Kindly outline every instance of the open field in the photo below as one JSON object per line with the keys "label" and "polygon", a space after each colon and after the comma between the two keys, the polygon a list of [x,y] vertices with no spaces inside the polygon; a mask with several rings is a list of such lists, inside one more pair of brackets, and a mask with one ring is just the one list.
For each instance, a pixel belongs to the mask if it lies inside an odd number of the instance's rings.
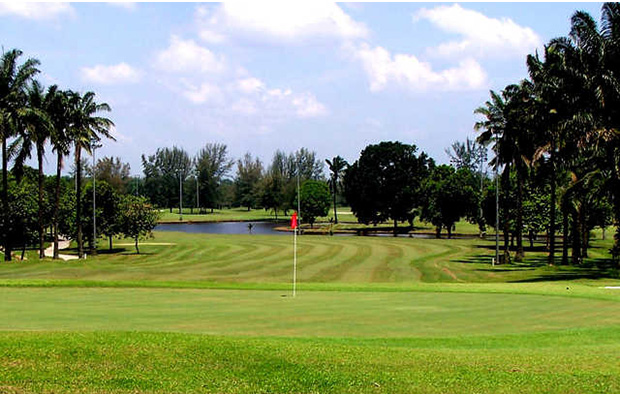
{"label": "open field", "polygon": [[216,235],[156,232],[155,239],[144,243],[138,256],[126,240],[117,242],[117,250],[81,261],[56,262],[50,260],[0,263],[0,392],[327,392],[334,393],[455,392],[551,392],[620,393],[620,290],[602,288],[607,285],[620,285],[616,272],[603,266],[611,240],[594,240],[590,259],[583,268],[548,267],[538,245],[522,264],[491,267],[494,243],[476,239],[441,240],[408,238],[303,236],[299,240],[298,297],[291,298],[292,236]]}

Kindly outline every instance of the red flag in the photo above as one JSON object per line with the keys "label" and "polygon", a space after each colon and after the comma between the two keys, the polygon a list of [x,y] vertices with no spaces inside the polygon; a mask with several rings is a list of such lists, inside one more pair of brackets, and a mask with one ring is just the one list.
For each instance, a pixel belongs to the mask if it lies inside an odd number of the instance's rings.
{"label": "red flag", "polygon": [[295,212],[292,214],[291,221],[291,227],[292,229],[296,229],[297,227],[297,212]]}

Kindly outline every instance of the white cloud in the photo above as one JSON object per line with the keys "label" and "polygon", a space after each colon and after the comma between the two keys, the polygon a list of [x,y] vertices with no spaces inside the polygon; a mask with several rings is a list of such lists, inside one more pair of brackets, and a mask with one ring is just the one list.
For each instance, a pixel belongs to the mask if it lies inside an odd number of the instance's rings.
{"label": "white cloud", "polygon": [[192,102],[196,104],[200,104],[218,99],[221,93],[220,89],[215,85],[208,83],[203,83],[197,87],[189,84],[183,92],[183,95]]}
{"label": "white cloud", "polygon": [[134,2],[116,1],[107,2],[109,5],[125,9],[131,11],[138,9],[137,8],[137,4],[138,3]]}
{"label": "white cloud", "polygon": [[81,69],[82,79],[88,82],[107,85],[122,83],[133,83],[139,81],[141,76],[139,71],[124,62],[116,65],[97,65],[93,67],[85,67]]}
{"label": "white cloud", "polygon": [[434,71],[430,63],[420,61],[416,56],[405,54],[392,54],[387,50],[381,47],[371,48],[368,44],[364,43],[357,47],[353,47],[353,56],[361,62],[370,82],[370,90],[374,92],[381,91],[391,84],[405,87],[413,91],[423,92],[431,90],[448,91],[470,90],[484,88],[486,81],[486,74],[482,68],[474,59],[468,58],[459,62],[458,66],[439,71]]}
{"label": "white cloud", "polygon": [[75,11],[69,3],[59,2],[52,2],[40,3],[16,1],[12,1],[8,2],[0,2],[0,16],[5,15],[13,15],[28,19],[41,20],[50,20],[64,14],[73,15]]}
{"label": "white cloud", "polygon": [[258,79],[253,77],[243,79],[239,80],[236,83],[238,89],[242,92],[247,94],[250,93],[265,89],[265,85],[262,81]]}
{"label": "white cloud", "polygon": [[184,40],[177,36],[173,35],[170,40],[170,44],[168,48],[160,52],[156,56],[155,67],[168,72],[173,72],[190,73],[194,72],[205,73],[219,73],[225,70],[225,60],[223,56],[215,55],[212,51],[197,44],[192,40]]}
{"label": "white cloud", "polygon": [[336,4],[322,1],[313,2],[278,1],[262,2],[231,1],[221,4],[214,8],[198,7],[196,13],[201,37],[209,42],[216,40],[222,41],[224,37],[229,35],[247,38],[254,40],[262,40],[293,43],[298,43],[305,40],[318,38],[329,39],[339,38],[344,39],[362,38],[368,36],[368,30],[364,24],[354,20]]}
{"label": "white cloud", "polygon": [[306,93],[295,97],[292,99],[292,103],[296,110],[297,115],[302,118],[310,118],[322,116],[326,115],[328,113],[326,107],[321,103],[317,100],[315,96],[309,93]]}
{"label": "white cloud", "polygon": [[463,37],[461,40],[447,42],[429,50],[433,54],[444,56],[460,56],[464,54],[468,56],[520,56],[530,53],[536,48],[541,46],[541,38],[530,28],[521,26],[508,18],[494,19],[476,11],[465,9],[457,4],[449,6],[440,6],[430,9],[423,9],[414,15],[413,20],[425,19],[442,30],[450,33],[454,33]]}

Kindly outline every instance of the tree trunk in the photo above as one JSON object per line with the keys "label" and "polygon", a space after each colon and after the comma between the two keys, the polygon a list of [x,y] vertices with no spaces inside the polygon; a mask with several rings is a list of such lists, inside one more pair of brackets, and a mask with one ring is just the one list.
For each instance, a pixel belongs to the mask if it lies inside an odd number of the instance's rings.
{"label": "tree trunk", "polygon": [[338,224],[337,212],[336,193],[336,181],[334,178],[332,182],[333,190],[333,196],[334,214],[334,223],[337,224]]}
{"label": "tree trunk", "polygon": [[555,225],[556,209],[555,205],[556,199],[556,179],[555,156],[555,148],[556,150],[555,137],[552,146],[551,156],[550,157],[551,161],[550,200],[550,214],[548,231],[549,243],[549,247],[548,264],[552,266],[555,262]]}
{"label": "tree trunk", "polygon": [[438,239],[442,238],[441,237],[441,231],[442,227],[440,226],[436,226],[435,232],[437,240]]}
{"label": "tree trunk", "polygon": [[78,256],[80,259],[84,259],[84,250],[82,229],[81,216],[81,151],[81,147],[76,144],[75,149],[76,182],[76,224],[77,234]]}
{"label": "tree trunk", "polygon": [[135,246],[137,254],[141,254],[140,253],[138,245],[138,239],[136,236],[135,241]]}
{"label": "tree trunk", "polygon": [[508,198],[510,169],[508,165],[506,165],[502,174],[502,187],[505,192],[503,200],[504,212],[503,236],[504,238],[504,254],[509,254],[510,233],[509,224],[509,200]]}
{"label": "tree trunk", "polygon": [[588,258],[588,252],[587,254],[588,249],[589,239],[589,230],[586,223],[586,212],[587,208],[583,207],[580,213],[581,233],[582,236],[581,241],[582,242],[581,249],[581,260],[583,263],[583,258]]}
{"label": "tree trunk", "polygon": [[579,219],[579,208],[573,212],[573,217],[572,242],[572,265],[579,265],[581,256],[581,235]]}
{"label": "tree trunk", "polygon": [[53,253],[53,259],[59,259],[59,237],[58,232],[59,218],[60,190],[61,180],[62,158],[62,154],[58,150],[57,157],[56,182],[55,191],[54,213],[53,226],[53,240],[54,238],[53,246],[54,244]]}
{"label": "tree trunk", "polygon": [[39,238],[39,258],[45,258],[44,247],[44,235],[43,210],[43,184],[44,180],[43,165],[43,146],[41,143],[37,143],[38,176],[38,216]]}
{"label": "tree trunk", "polygon": [[108,235],[109,241],[109,250],[112,251],[113,245],[112,238],[114,238],[110,235],[109,237]]}
{"label": "tree trunk", "polygon": [[561,207],[562,211],[562,220],[563,234],[562,241],[563,239],[562,248],[562,254],[561,265],[569,265],[568,259],[569,229],[569,206],[568,197],[565,193],[562,199],[562,203]]}
{"label": "tree trunk", "polygon": [[6,141],[3,137],[2,142],[2,201],[4,221],[2,240],[4,248],[4,261],[11,261],[11,257],[12,249],[10,237],[11,229],[9,218],[8,185],[8,170],[7,172],[8,162]]}
{"label": "tree trunk", "polygon": [[397,237],[398,232],[397,229],[397,221],[398,220],[394,219],[394,228],[393,233],[394,237]]}
{"label": "tree trunk", "polygon": [[524,181],[522,172],[525,170],[517,168],[518,187],[517,190],[517,217],[516,232],[517,250],[515,256],[515,262],[520,262],[524,259],[523,236],[523,185]]}
{"label": "tree trunk", "polygon": [[447,227],[447,234],[448,232],[447,238],[450,239],[451,239],[452,235],[452,227],[455,225],[453,224],[449,224]]}

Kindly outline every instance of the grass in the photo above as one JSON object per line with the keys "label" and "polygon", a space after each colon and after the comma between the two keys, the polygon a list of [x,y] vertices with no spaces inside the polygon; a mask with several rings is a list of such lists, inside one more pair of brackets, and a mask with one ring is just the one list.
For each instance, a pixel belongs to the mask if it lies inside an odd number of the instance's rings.
{"label": "grass", "polygon": [[[476,282],[513,282],[578,279],[582,278],[591,279],[614,274],[594,267],[550,267],[546,265],[544,251],[528,251],[527,259],[524,263],[492,268],[490,264],[494,253],[494,243],[477,239],[446,240],[384,237],[353,237],[305,236],[298,239],[298,274],[300,282],[330,284],[336,283],[355,284],[392,284]],[[102,250],[98,256],[82,261],[65,262],[48,259],[41,261],[34,257],[24,262],[17,261],[0,265],[0,279],[53,279],[109,281],[196,281],[201,282],[279,284],[290,282],[293,251],[292,236],[188,234],[172,232],[155,232],[155,239],[143,243],[140,255],[135,254],[131,242],[126,240],[115,243],[118,249],[112,253]],[[602,264],[612,240],[593,242],[589,265]]]}
{"label": "grass", "polygon": [[477,239],[440,240],[411,238],[306,236],[299,238],[298,296],[291,299],[292,236],[182,234],[173,232],[156,232],[155,239],[145,242],[137,256],[128,240],[117,242],[117,250],[81,261],[58,262],[31,256],[27,262],[0,263],[0,392],[227,393],[273,392],[370,393],[575,393],[620,393],[620,291],[602,287],[620,284],[616,272],[605,263],[611,240],[594,239],[590,258],[582,268],[547,266],[540,245],[528,252],[524,263],[491,267],[494,243]]}

